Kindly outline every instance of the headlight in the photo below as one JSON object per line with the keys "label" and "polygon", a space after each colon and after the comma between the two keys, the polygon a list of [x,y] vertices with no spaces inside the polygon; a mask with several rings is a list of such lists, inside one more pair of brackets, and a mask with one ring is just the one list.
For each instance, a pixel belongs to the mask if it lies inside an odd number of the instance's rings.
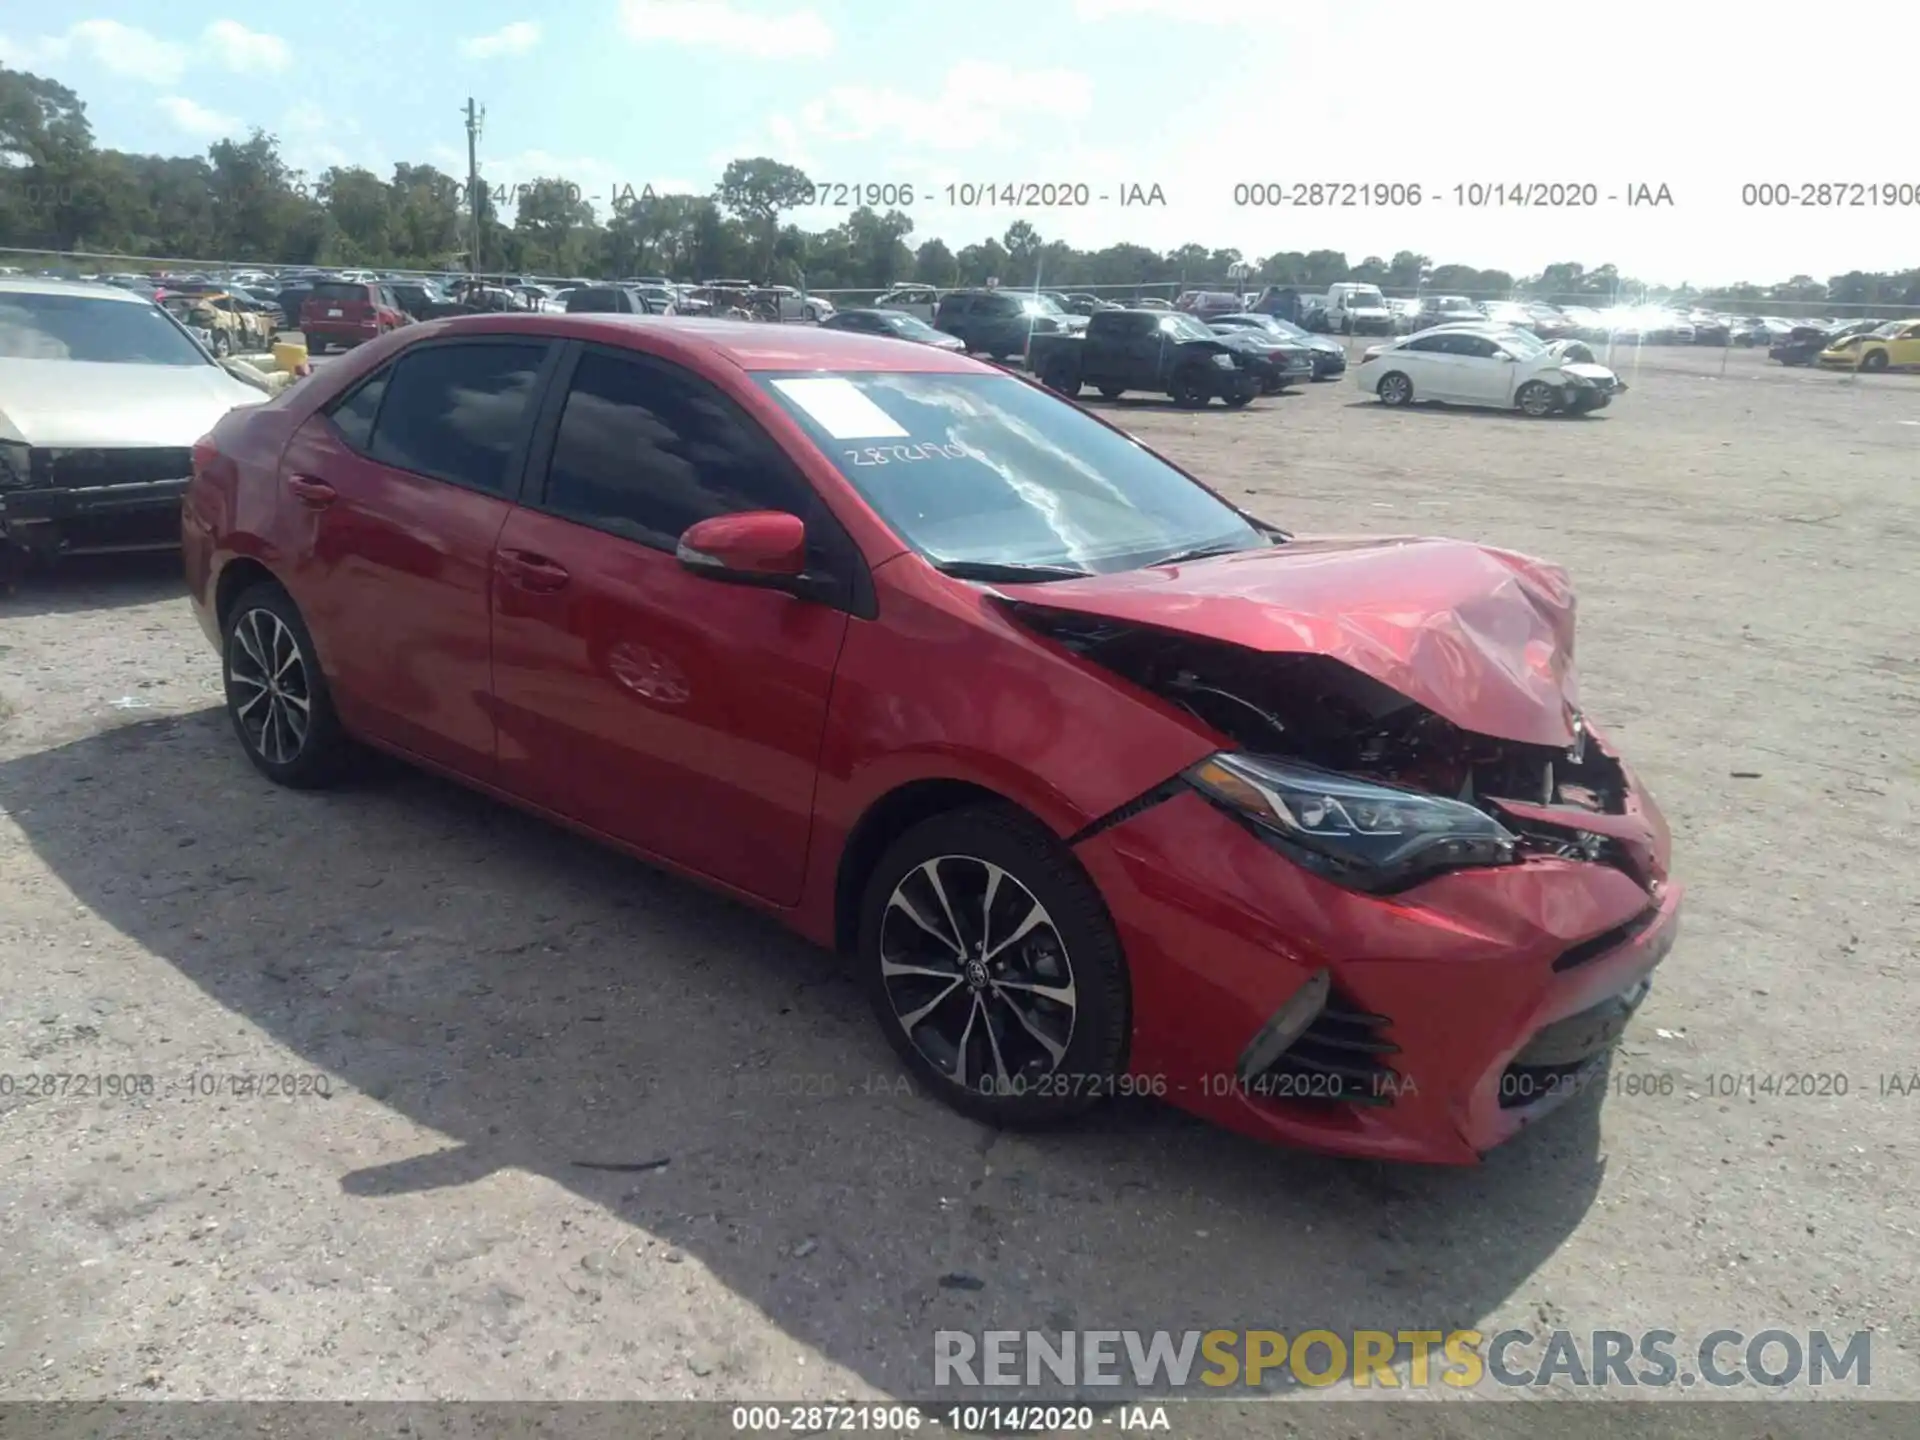
{"label": "headlight", "polygon": [[1398,890],[1442,870],[1513,863],[1516,837],[1485,813],[1466,803],[1280,760],[1223,751],[1187,771],[1184,778],[1210,800],[1250,824],[1265,839],[1305,868],[1346,887],[1376,893]]}
{"label": "headlight", "polygon": [[1231,370],[1237,368],[1235,359],[1232,355],[1224,353],[1215,353],[1212,358],[1214,365],[1219,368]]}

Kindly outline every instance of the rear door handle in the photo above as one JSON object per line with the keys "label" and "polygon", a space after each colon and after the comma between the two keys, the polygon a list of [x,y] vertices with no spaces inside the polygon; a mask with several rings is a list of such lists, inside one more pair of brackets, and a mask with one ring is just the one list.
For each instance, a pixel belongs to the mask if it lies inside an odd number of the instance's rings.
{"label": "rear door handle", "polygon": [[310,476],[296,474],[288,477],[287,482],[288,487],[300,502],[310,508],[321,509],[331,504],[337,497],[337,492],[331,485]]}
{"label": "rear door handle", "polygon": [[502,577],[524,589],[539,593],[551,593],[564,588],[570,580],[570,573],[562,566],[542,555],[517,549],[504,549],[498,552],[497,567]]}

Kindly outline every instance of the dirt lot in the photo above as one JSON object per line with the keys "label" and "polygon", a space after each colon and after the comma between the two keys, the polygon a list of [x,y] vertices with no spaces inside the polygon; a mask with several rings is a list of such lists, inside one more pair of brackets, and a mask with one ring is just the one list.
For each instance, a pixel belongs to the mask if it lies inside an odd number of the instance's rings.
{"label": "dirt lot", "polygon": [[[1873,1393],[1919,1398],[1920,908],[1912,882],[1920,776],[1920,378],[1837,379],[1702,350],[1620,362],[1633,390],[1599,418],[1542,422],[1454,411],[1384,412],[1343,381],[1232,413],[1120,404],[1130,426],[1272,520],[1304,530],[1459,534],[1560,559],[1580,583],[1585,697],[1665,803],[1691,899],[1685,934],[1633,1029],[1614,1076],[1673,1076],[1672,1090],[1572,1105],[1473,1172],[1398,1170],[1259,1148],[1142,1102],[1046,1140],[995,1135],[910,1092],[842,966],[752,915],[436,781],[394,770],[323,798],[276,791],[248,768],[216,705],[217,664],[188,615],[171,563],[77,565],[0,607],[0,1073],[151,1077],[152,1095],[116,1100],[0,1093],[0,1397],[820,1397],[927,1393],[936,1328],[1597,1328],[1873,1330]],[[251,1072],[324,1077],[332,1097],[203,1093]]]}

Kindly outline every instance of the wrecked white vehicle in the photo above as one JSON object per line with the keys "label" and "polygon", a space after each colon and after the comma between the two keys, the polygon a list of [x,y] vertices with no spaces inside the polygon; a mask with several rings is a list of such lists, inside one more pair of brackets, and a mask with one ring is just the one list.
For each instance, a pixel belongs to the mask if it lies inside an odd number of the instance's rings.
{"label": "wrecked white vehicle", "polygon": [[1536,418],[1558,413],[1584,414],[1604,408],[1627,387],[1610,368],[1593,362],[1592,352],[1578,341],[1544,342],[1529,332],[1494,325],[1468,323],[1434,327],[1367,350],[1353,373],[1354,383],[1390,407],[1424,401],[1518,410]]}
{"label": "wrecked white vehicle", "polygon": [[49,280],[0,279],[0,575],[15,579],[32,563],[66,555],[171,549],[180,544],[180,499],[192,474],[192,447],[228,410],[267,399],[266,386],[240,379],[215,360],[167,311],[145,298],[106,287]]}

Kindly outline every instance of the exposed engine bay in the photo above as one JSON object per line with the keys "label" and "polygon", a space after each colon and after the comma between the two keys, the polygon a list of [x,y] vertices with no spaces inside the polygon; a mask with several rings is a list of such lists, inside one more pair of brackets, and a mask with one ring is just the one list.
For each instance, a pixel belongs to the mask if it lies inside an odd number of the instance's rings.
{"label": "exposed engine bay", "polygon": [[1624,813],[1627,783],[1619,763],[1577,732],[1576,745],[1563,750],[1469,733],[1374,679],[1326,656],[1268,653],[1119,622],[1021,604],[1015,611],[1022,623],[1183,709],[1241,749],[1467,802],[1496,816],[1518,833],[1527,852],[1618,863],[1613,842],[1590,832],[1536,823],[1519,826],[1492,802],[1494,798],[1615,815]]}

